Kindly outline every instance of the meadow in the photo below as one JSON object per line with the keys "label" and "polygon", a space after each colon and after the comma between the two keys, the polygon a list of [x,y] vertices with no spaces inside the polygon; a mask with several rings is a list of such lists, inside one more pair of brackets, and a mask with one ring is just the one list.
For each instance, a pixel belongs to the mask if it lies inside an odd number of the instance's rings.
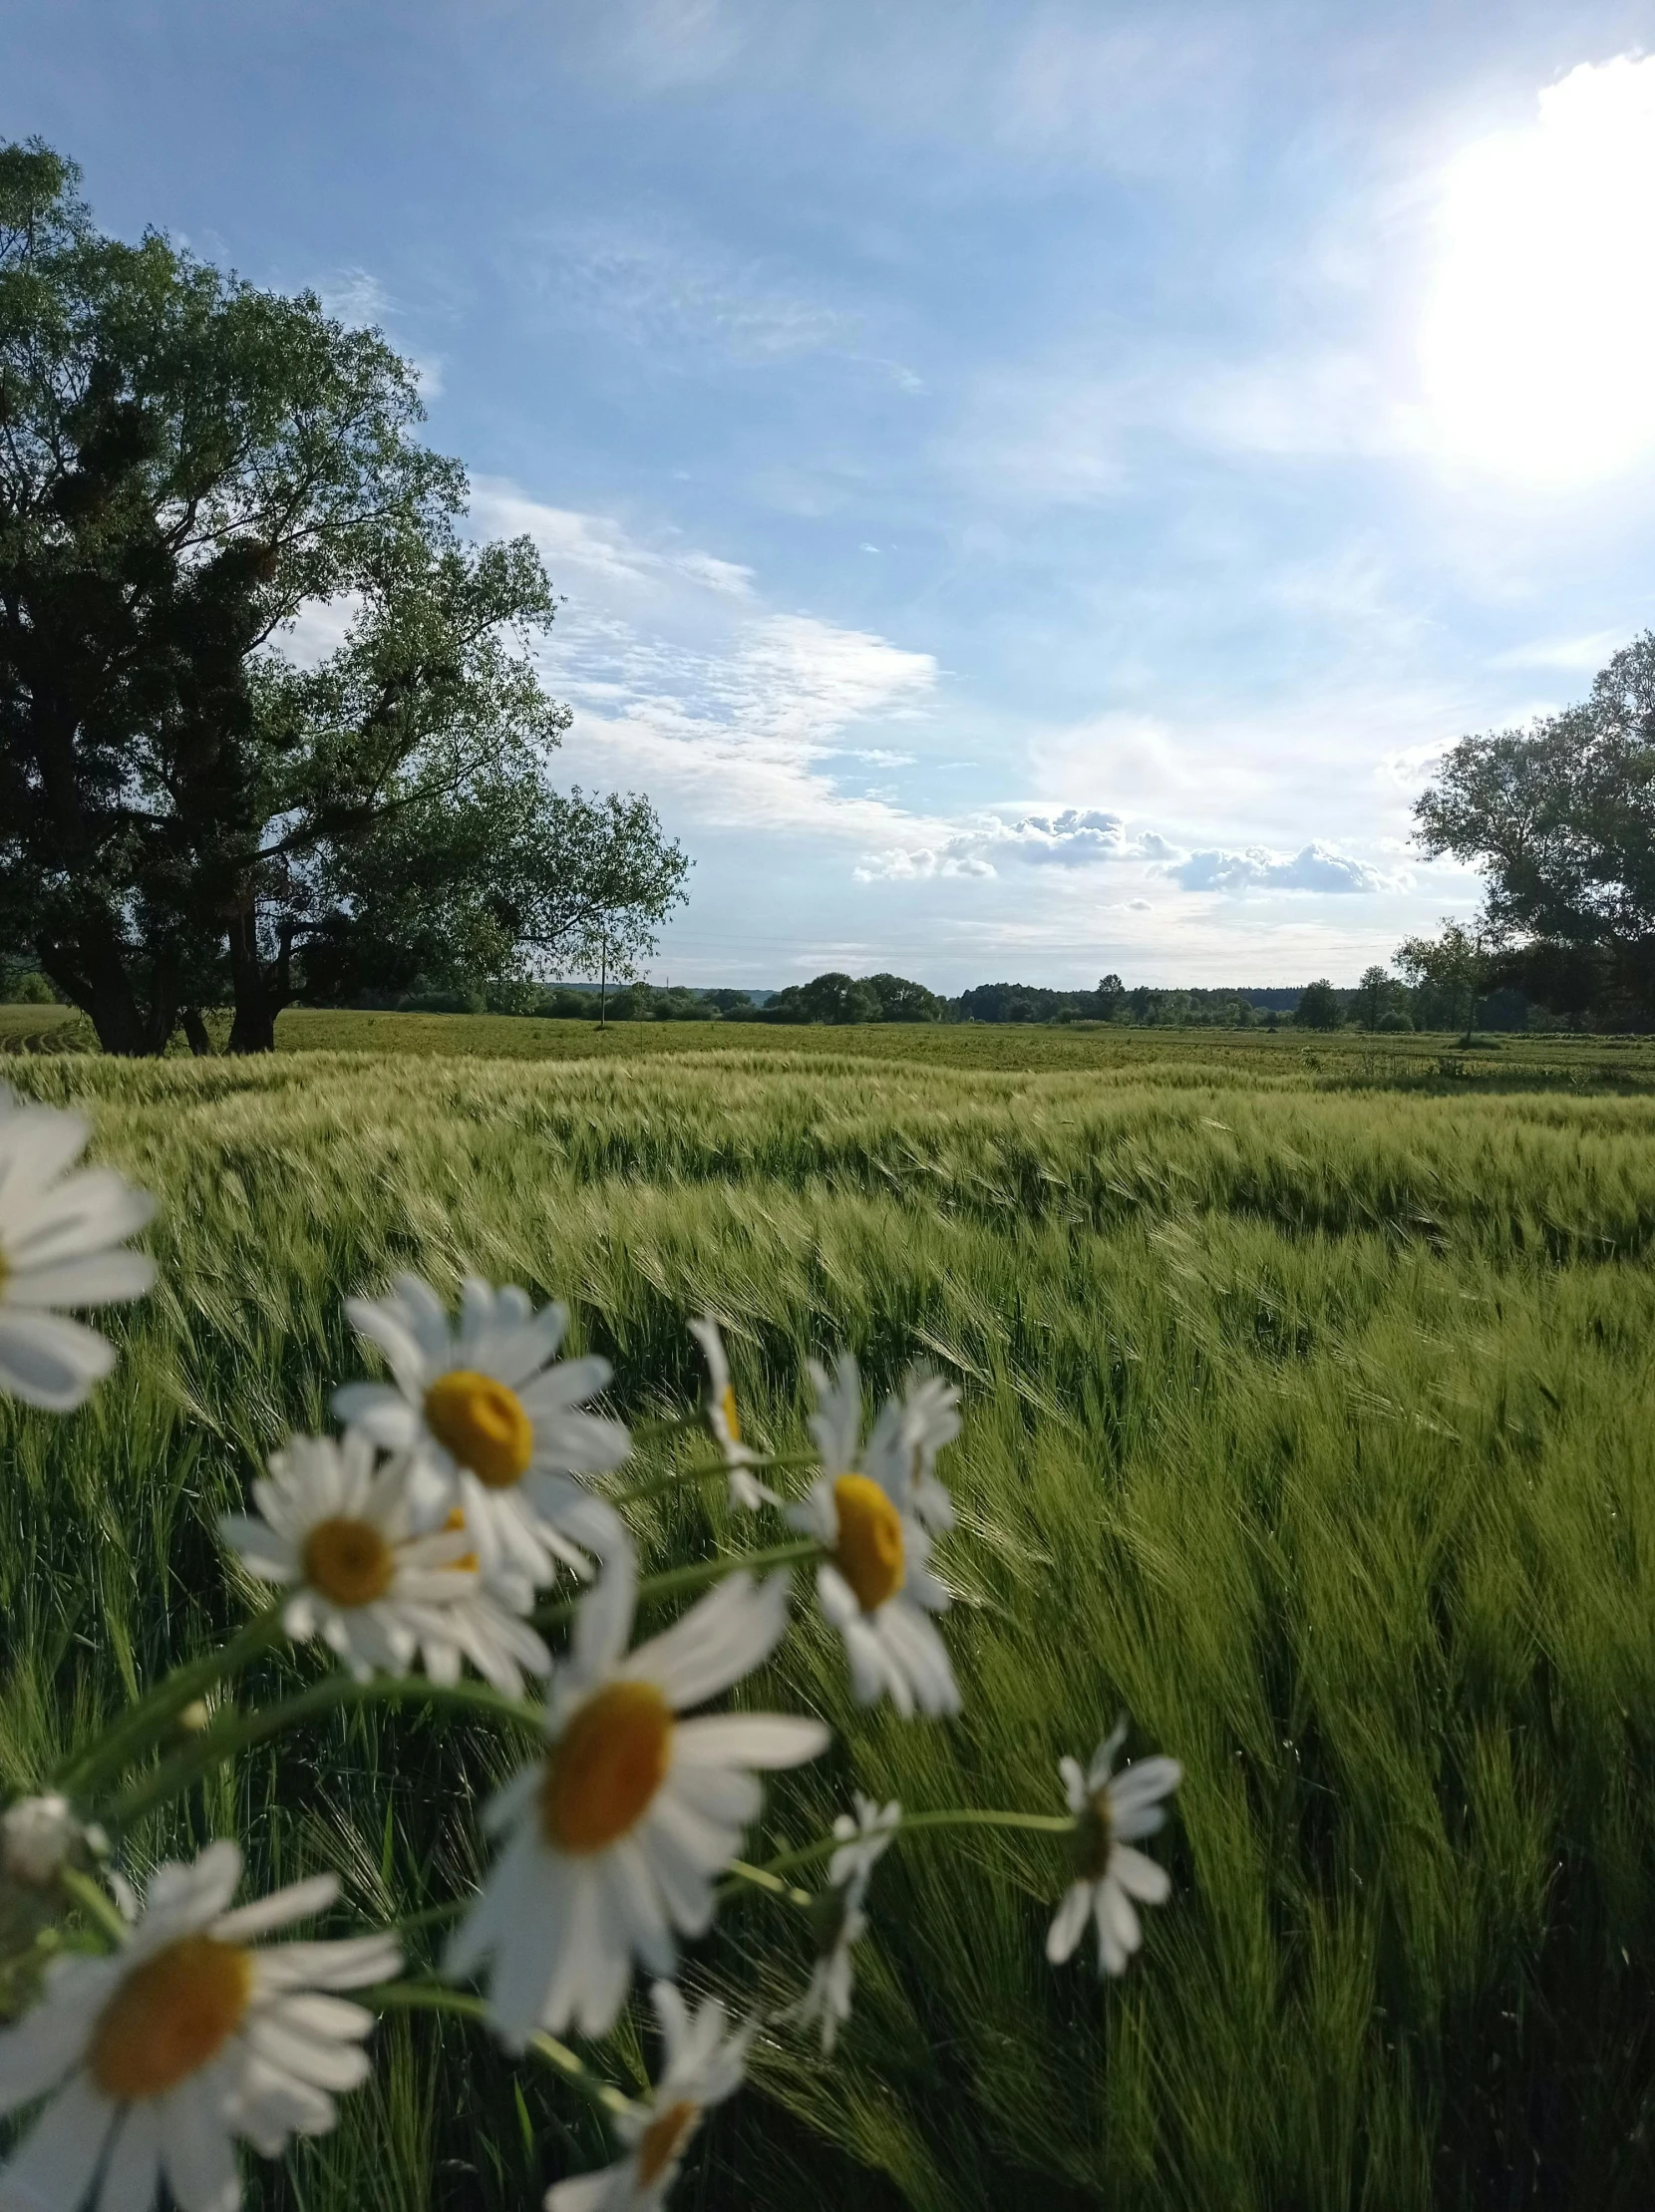
{"label": "meadow", "polygon": [[[945,1459],[961,1522],[942,1552],[963,1718],[905,1725],[849,1706],[837,1652],[810,1634],[784,1648],[785,1693],[829,1717],[842,1749],[772,1793],[785,1834],[814,1834],[857,1782],[905,1803],[1062,1806],[1054,1765],[1128,1712],[1132,1751],[1172,1750],[1187,1769],[1162,1851],[1175,1890],[1123,1983],[1045,1964],[1042,1938],[1066,1868],[1049,1838],[918,1835],[880,1866],[853,2021],[830,2066],[783,2040],[761,2046],[757,2086],[718,2115],[680,2201],[722,2207],[994,2208],[1643,2207],[1655,2193],[1655,1054],[1633,1041],[1515,1038],[1464,1055],[1447,1039],[1328,1040],[1256,1033],[731,1030],[289,1014],[273,1060],[119,1064],[74,1051],[17,1050],[4,1077],[25,1094],[92,1111],[99,1151],[162,1196],[157,1294],[111,1324],[123,1361],[90,1409],[61,1423],[0,1408],[8,1511],[0,1554],[0,1779],[24,1787],[137,1684],[241,1617],[211,1527],[287,1429],[324,1423],[331,1384],[360,1371],[339,1302],[411,1265],[446,1289],[468,1268],[569,1301],[576,1341],[614,1361],[616,1410],[637,1423],[688,1410],[698,1381],[687,1316],[717,1310],[758,1431],[782,1451],[803,1443],[805,1358],[845,1342],[884,1389],[920,1359],[961,1384],[965,1433]],[[471,1726],[359,1713],[243,1763],[195,1797],[193,1831],[237,1823],[275,1874],[341,1866],[356,1914],[405,1915],[474,1874],[464,1810],[506,1755]],[[310,2208],[528,2205],[590,2132],[556,2083],[513,2076],[459,2025],[394,2021],[342,2130],[262,2192]],[[713,1490],[668,1491],[640,1525],[655,1564],[751,1542]],[[757,1966],[746,1933],[753,1901],[696,1955],[694,1975],[771,2005],[798,1991]]]}

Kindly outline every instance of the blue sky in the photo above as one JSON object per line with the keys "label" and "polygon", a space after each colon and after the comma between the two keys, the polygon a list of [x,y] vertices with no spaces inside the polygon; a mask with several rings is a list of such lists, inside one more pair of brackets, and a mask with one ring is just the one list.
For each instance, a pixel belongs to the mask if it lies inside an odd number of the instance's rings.
{"label": "blue sky", "polygon": [[349,319],[377,322],[423,368],[433,441],[472,470],[479,531],[532,530],[565,597],[545,673],[577,712],[563,760],[570,781],[647,790],[695,859],[690,903],[664,937],[656,978],[777,985],[830,967],[899,969],[946,989],[989,978],[1268,983],[1354,975],[1409,932],[1476,907],[1476,881],[1409,848],[1409,805],[1445,744],[1576,699],[1606,655],[1650,622],[1655,525],[1655,4],[1203,6],[956,0],[8,0],[0,133],[41,136],[81,160],[99,218],[126,234],[152,222],[263,284],[314,287]]}

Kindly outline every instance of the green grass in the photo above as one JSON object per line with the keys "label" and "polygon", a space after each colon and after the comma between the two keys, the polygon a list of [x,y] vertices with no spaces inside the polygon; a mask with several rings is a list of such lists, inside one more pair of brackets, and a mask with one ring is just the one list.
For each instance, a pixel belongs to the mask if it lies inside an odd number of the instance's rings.
{"label": "green grass", "polygon": [[[683,1409],[696,1381],[684,1317],[710,1301],[729,1317],[739,1383],[778,1445],[800,1438],[805,1356],[844,1341],[886,1388],[919,1356],[961,1381],[967,1423],[950,1468],[963,1526],[945,1552],[964,1719],[906,1726],[849,1708],[837,1658],[809,1627],[782,1654],[780,1692],[829,1715],[843,1749],[772,1798],[783,1833],[804,1838],[860,1782],[909,1803],[1060,1804],[1054,1766],[1128,1709],[1135,1750],[1172,1749],[1188,1770],[1162,1850],[1176,1888],[1123,1985],[1045,1966],[1041,1942],[1064,1865],[1043,1839],[918,1837],[880,1868],[852,2026],[831,2068],[779,2041],[684,2186],[687,2204],[962,2207],[1643,2207],[1655,2197],[1655,1110],[1646,1046],[1514,1038],[1459,1075],[1447,1040],[1403,1040],[1383,1059],[1355,1043],[1197,1033],[785,1032],[590,1027],[401,1017],[386,1057],[291,1049],[371,1017],[284,1016],[282,1055],[262,1063],[125,1065],[71,1055],[19,1057],[6,1073],[33,1096],[92,1105],[100,1149],[162,1195],[160,1291],[125,1320],[116,1380],[70,1422],[0,1415],[9,1514],[0,1556],[0,1773],[23,1785],[135,1683],[237,1618],[210,1524],[287,1426],[320,1422],[331,1382],[354,1371],[339,1299],[410,1264],[447,1286],[467,1266],[571,1302],[579,1341],[609,1354],[628,1419]],[[356,1913],[397,1912],[470,1878],[472,1798],[506,1754],[476,1730],[362,1716],[318,1727],[190,1806],[193,1831],[235,1823],[272,1870],[342,1865]],[[476,2036],[399,2023],[382,2037],[376,2085],[290,2185],[304,2206],[522,2205],[594,2138],[557,2089],[526,2077],[520,2112],[503,2065]],[[736,1912],[694,1970],[777,2003],[804,1975],[801,1939],[762,1902]],[[672,1498],[641,1530],[659,1560],[739,1540],[717,1497]],[[453,1043],[483,1027],[542,1043],[491,1062]]]}

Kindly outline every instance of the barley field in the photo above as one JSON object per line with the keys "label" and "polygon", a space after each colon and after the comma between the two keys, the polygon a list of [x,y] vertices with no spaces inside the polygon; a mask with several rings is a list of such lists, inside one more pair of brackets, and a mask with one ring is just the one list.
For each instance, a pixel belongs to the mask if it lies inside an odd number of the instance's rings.
{"label": "barley field", "polygon": [[[0,1782],[27,1787],[136,1685],[242,1617],[211,1528],[287,1429],[322,1424],[332,1383],[360,1372],[340,1299],[411,1265],[447,1289],[469,1268],[570,1303],[576,1342],[613,1360],[615,1409],[635,1423],[687,1411],[698,1379],[686,1316],[717,1310],[757,1428],[780,1450],[803,1442],[805,1358],[844,1342],[883,1389],[920,1359],[961,1384],[965,1433],[945,1459],[961,1518],[940,1559],[958,1602],[944,1625],[966,1700],[959,1722],[905,1724],[849,1706],[837,1652],[807,1634],[784,1647],[784,1691],[833,1722],[836,1751],[771,1792],[783,1835],[814,1835],[858,1783],[905,1803],[1062,1806],[1054,1765],[1129,1713],[1132,1751],[1171,1750],[1187,1771],[1164,1842],[1174,1892],[1122,1983],[1045,1964],[1043,1934],[1067,1870],[1050,1838],[915,1835],[880,1866],[852,2022],[830,2065],[783,2039],[761,2045],[756,2083],[709,2127],[680,2201],[739,2212],[796,2201],[862,2212],[1179,2208],[1647,2207],[1655,2187],[1655,1053],[1632,1041],[1515,1038],[1464,1055],[1447,1039],[1309,1042],[1290,1033],[762,1031],[300,1014],[267,1062],[117,1064],[78,1051],[14,1050],[3,1076],[25,1094],[92,1112],[98,1151],[162,1196],[156,1295],[110,1323],[122,1364],[86,1412],[57,1423],[0,1406]],[[198,1791],[185,1817],[194,1835],[237,1824],[271,1874],[339,1866],[355,1916],[406,1916],[473,1878],[468,1807],[509,1753],[473,1726],[377,1712],[334,1717]],[[558,2083],[511,2073],[465,2024],[394,2020],[341,2130],[261,2190],[311,2211],[527,2206],[597,2141]],[[691,1978],[776,2006],[809,1972],[803,1933],[790,1982],[749,1950],[764,1899],[743,1903],[696,1954]],[[753,1541],[706,1488],[652,1503],[640,1531],[654,1565]],[[140,1866],[181,1836],[155,1822],[134,1843]],[[640,2047],[627,2029],[604,2057],[624,2077]]]}

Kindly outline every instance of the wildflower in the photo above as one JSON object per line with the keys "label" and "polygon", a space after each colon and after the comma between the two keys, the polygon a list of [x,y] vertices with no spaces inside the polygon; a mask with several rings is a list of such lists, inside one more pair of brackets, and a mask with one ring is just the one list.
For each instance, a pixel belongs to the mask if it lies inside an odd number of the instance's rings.
{"label": "wildflower", "polygon": [[503,1695],[520,1695],[524,1671],[545,1674],[550,1658],[535,1631],[503,1609],[482,1584],[469,1536],[459,1527],[414,1534],[406,1454],[383,1461],[371,1436],[355,1428],[341,1440],[296,1436],[270,1459],[268,1476],[252,1484],[260,1516],[225,1515],[219,1530],[253,1576],[292,1590],[283,1607],[283,1627],[296,1642],[320,1637],[360,1681],[376,1672],[405,1674],[418,1656],[434,1682],[455,1683],[464,1657]]}
{"label": "wildflower", "polygon": [[710,1926],[714,1905],[711,1877],[728,1864],[762,1800],[752,1769],[796,1765],[825,1749],[828,1734],[817,1721],[743,1712],[683,1720],[678,1715],[725,1690],[764,1661],[785,1632],[789,1577],[758,1584],[745,1572],[730,1576],[663,1633],[629,1654],[636,1572],[628,1549],[612,1558],[577,1613],[569,1659],[555,1671],[548,1701],[548,1747],[485,1809],[485,1824],[505,1842],[479,1899],[451,1945],[447,1969],[458,1975],[491,1961],[490,2010],[504,2039],[520,2044],[537,2024],[559,2034],[571,2023],[589,2037],[608,2033],[624,2000],[634,1954],[654,1973],[669,1973],[675,1962],[674,1931],[696,1937]]}
{"label": "wildflower", "polygon": [[782,2016],[806,2027],[821,2022],[823,2055],[831,2055],[839,2028],[850,2019],[852,1987],[851,1949],[866,1933],[867,1919],[858,1895],[833,1888],[817,1901],[817,1952],[810,1983],[803,1998]]}
{"label": "wildflower", "polygon": [[55,1882],[61,1871],[108,1847],[102,1828],[82,1825],[63,1796],[50,1793],[18,1799],[0,1815],[0,1876],[23,1887],[44,1889]]}
{"label": "wildflower", "polygon": [[79,1115],[21,1103],[0,1085],[0,1391],[49,1411],[64,1412],[81,1405],[114,1364],[114,1350],[106,1340],[58,1309],[136,1299],[150,1289],[155,1271],[151,1259],[121,1247],[151,1219],[155,1202],[108,1168],[72,1168],[89,1139],[88,1123]]}
{"label": "wildflower", "polygon": [[752,1471],[754,1455],[743,1439],[739,1410],[717,1322],[710,1314],[689,1324],[706,1357],[709,1374],[707,1419],[723,1453],[729,1473],[731,1504],[754,1511],[764,1504],[776,1502],[774,1494]]}
{"label": "wildflower", "polygon": [[[862,1470],[882,1481],[902,1512],[909,1513],[934,1533],[947,1533],[954,1521],[951,1498],[934,1471],[937,1452],[959,1434],[958,1389],[918,1368],[910,1373],[902,1398],[888,1400],[877,1417],[862,1457]],[[853,1355],[841,1353],[831,1379],[813,1364],[812,1374],[820,1403],[810,1424],[825,1466],[837,1469],[853,1468],[856,1464],[861,1414],[860,1382]]]}
{"label": "wildflower", "polygon": [[831,1379],[814,1363],[811,1370],[820,1405],[812,1423],[825,1469],[788,1517],[793,1525],[818,1538],[831,1554],[818,1569],[817,1590],[825,1616],[843,1637],[857,1700],[871,1705],[887,1690],[901,1715],[955,1713],[961,1704],[946,1650],[929,1615],[946,1609],[948,1594],[929,1568],[930,1538],[913,1509],[913,1482],[901,1441],[900,1419],[877,1425],[858,1471],[856,1461],[860,1399],[854,1361],[845,1354]]}
{"label": "wildflower", "polygon": [[857,1791],[854,1814],[839,1814],[832,1827],[839,1844],[828,1864],[829,1889],[815,1902],[817,1952],[810,1984],[803,1998],[782,2016],[805,2026],[821,2021],[823,2053],[830,2056],[839,2027],[850,2018],[852,1985],[851,1950],[866,1932],[865,1895],[873,1867],[893,1839],[900,1822],[900,1804],[893,1800],[883,1807]]}
{"label": "wildflower", "polygon": [[111,1956],[64,1955],[52,1961],[42,2003],[0,2036],[0,2114],[47,2096],[49,2100],[0,2176],[0,2200],[50,2212],[73,2212],[95,2191],[93,2212],[147,2212],[163,2178],[183,2212],[232,2212],[241,2197],[232,2137],[242,2136],[266,2157],[278,2156],[291,2132],[319,2134],[335,2123],[333,2092],[358,2085],[369,2069],[361,2045],[372,2015],[330,1993],[376,1983],[397,1971],[399,1952],[390,1937],[258,1947],[250,1939],[326,1908],[338,1892],[332,1875],[305,1881],[237,1910],[227,1910],[241,1871],[237,1845],[220,1841],[192,1863],[162,1865],[150,1885],[147,1906],[119,1949]]}
{"label": "wildflower", "polygon": [[630,1444],[623,1424],[579,1409],[611,1380],[609,1364],[598,1357],[554,1361],[569,1318],[561,1304],[534,1310],[524,1292],[512,1285],[496,1292],[474,1278],[465,1283],[458,1331],[428,1284],[404,1273],[386,1300],[348,1299],[345,1310],[357,1331],[385,1353],[395,1383],[350,1385],[335,1393],[335,1410],[345,1422],[361,1424],[386,1448],[412,1450],[437,1479],[431,1509],[438,1520],[457,1505],[475,1542],[483,1579],[512,1597],[554,1579],[560,1562],[586,1575],[588,1550],[602,1556],[625,1538],[615,1509],[570,1477],[610,1471],[626,1457]]}
{"label": "wildflower", "polygon": [[692,2017],[677,1987],[658,1979],[650,1991],[666,2047],[663,2074],[648,2102],[617,2118],[616,2127],[630,2146],[627,2157],[609,2167],[555,2184],[545,2196],[546,2212],[650,2212],[662,2205],[676,2178],[682,2157],[707,2108],[728,2098],[742,2082],[751,2028],[725,2034],[726,2012],[717,1998],[708,1999]]}
{"label": "wildflower", "polygon": [[831,1830],[839,1845],[829,1860],[828,1875],[830,1885],[854,1891],[858,1900],[864,1892],[874,1866],[893,1840],[901,1822],[901,1807],[895,1799],[881,1807],[859,1791],[854,1794],[855,1814],[838,1814]]}
{"label": "wildflower", "polygon": [[1142,1943],[1142,1928],[1132,1899],[1158,1905],[1166,1901],[1171,1885],[1163,1868],[1134,1847],[1135,1842],[1159,1830],[1165,1817],[1160,1801],[1182,1780],[1179,1762],[1159,1754],[1128,1765],[1112,1777],[1112,1763],[1126,1737],[1125,1719],[1100,1745],[1087,1771],[1069,1756],[1059,1766],[1070,1808],[1078,1820],[1074,1846],[1076,1874],[1048,1934],[1047,1957],[1059,1965],[1075,1953],[1089,1918],[1095,1918],[1101,1971],[1119,1976]]}
{"label": "wildflower", "polygon": [[[934,1533],[947,1533],[955,1522],[950,1494],[934,1473],[937,1450],[956,1439],[961,1427],[958,1387],[918,1370],[910,1377],[903,1398],[897,1403],[898,1419],[897,1448],[904,1463],[908,1484],[908,1506],[916,1518]],[[869,1440],[869,1457],[873,1456],[874,1438]],[[887,1407],[881,1417],[882,1422],[891,1410]]]}

